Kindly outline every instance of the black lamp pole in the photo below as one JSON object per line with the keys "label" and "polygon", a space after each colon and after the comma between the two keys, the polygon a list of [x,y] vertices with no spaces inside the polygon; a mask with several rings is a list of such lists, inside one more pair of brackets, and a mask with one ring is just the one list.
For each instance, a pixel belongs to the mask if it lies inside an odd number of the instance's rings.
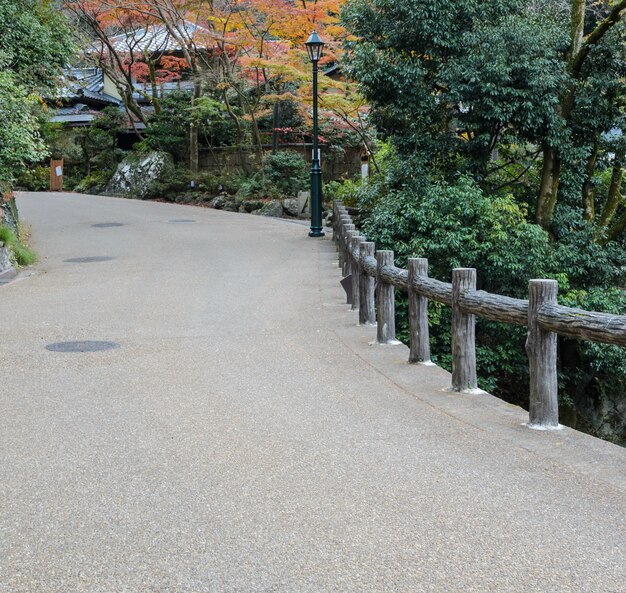
{"label": "black lamp pole", "polygon": [[311,194],[310,198],[311,212],[311,225],[309,235],[311,237],[320,237],[324,236],[322,221],[322,173],[320,163],[320,153],[318,139],[318,64],[324,44],[314,29],[306,44],[307,50],[313,66],[313,146],[311,176]]}

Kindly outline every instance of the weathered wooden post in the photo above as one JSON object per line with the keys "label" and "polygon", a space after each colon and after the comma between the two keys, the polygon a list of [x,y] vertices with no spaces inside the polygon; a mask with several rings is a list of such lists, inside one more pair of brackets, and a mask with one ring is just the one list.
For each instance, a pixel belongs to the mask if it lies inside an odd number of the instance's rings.
{"label": "weathered wooden post", "polygon": [[359,309],[360,303],[360,291],[359,287],[360,273],[360,244],[365,241],[365,237],[358,235],[351,238],[350,250],[353,255],[351,262],[352,290],[352,310]]}
{"label": "weathered wooden post", "polygon": [[344,227],[345,224],[351,224],[351,217],[347,214],[341,214],[338,223],[338,232],[337,234],[339,267],[343,270],[345,258],[344,239],[345,228]]}
{"label": "weathered wooden post", "polygon": [[338,236],[339,222],[341,214],[345,213],[347,214],[345,207],[339,200],[333,200],[333,241],[338,242],[339,237]]}
{"label": "weathered wooden post", "polygon": [[[349,276],[353,273],[354,263],[354,256],[351,248],[353,239],[360,237],[360,232],[356,230],[349,230],[346,234],[345,249],[346,247],[346,269],[344,275],[347,282]],[[347,304],[350,304],[352,309],[354,304],[353,279],[349,278],[349,282],[345,287],[347,295]]]}
{"label": "weathered wooden post", "polygon": [[409,363],[423,362],[430,362],[430,356],[429,333],[428,318],[428,299],[416,293],[413,287],[413,280],[418,276],[428,277],[428,260],[425,258],[408,258],[408,281],[410,348],[409,359]]}
{"label": "weathered wooden post", "polygon": [[535,279],[529,281],[528,331],[526,345],[526,350],[529,360],[530,389],[529,404],[529,427],[534,428],[553,429],[558,427],[558,394],[557,371],[557,334],[543,329],[539,325],[537,317],[540,308],[547,304],[557,304],[558,282],[555,280]]}
{"label": "weathered wooden post", "polygon": [[[367,273],[363,264],[360,270],[359,287],[360,295],[359,300],[360,304],[359,311],[359,324],[364,325],[372,325],[376,324],[375,298],[375,279]],[[373,258],[375,253],[375,243],[365,241],[359,244],[360,256],[360,261],[363,262],[366,257]]]}
{"label": "weathered wooden post", "polygon": [[349,274],[350,259],[349,248],[349,236],[350,231],[356,231],[354,224],[343,223],[342,244],[343,255],[342,264],[342,276],[345,277]]}
{"label": "weathered wooden post", "polygon": [[475,315],[464,313],[459,304],[459,299],[462,293],[476,289],[476,270],[471,268],[455,268],[452,275],[452,391],[459,391],[477,389],[476,359],[475,348]]}
{"label": "weathered wooden post", "polygon": [[384,266],[394,266],[394,252],[389,250],[377,250],[376,255],[378,274],[378,282],[376,290],[377,339],[378,343],[385,344],[395,341],[395,290],[393,286],[382,281],[381,276],[381,271]]}

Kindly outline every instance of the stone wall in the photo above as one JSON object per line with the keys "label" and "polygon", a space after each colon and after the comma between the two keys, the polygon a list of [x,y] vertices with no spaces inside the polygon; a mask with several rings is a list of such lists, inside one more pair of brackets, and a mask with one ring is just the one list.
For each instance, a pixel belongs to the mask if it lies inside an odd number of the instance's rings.
{"label": "stone wall", "polygon": [[[14,198],[4,201],[0,197],[0,225],[10,228],[14,233],[18,234],[18,228],[17,209]],[[15,271],[8,247],[4,243],[0,241],[0,282],[15,275]]]}
{"label": "stone wall", "polygon": [[[247,148],[239,150],[235,147],[220,147],[212,149],[201,149],[199,156],[199,170],[218,173],[225,170],[241,169],[245,163],[251,167],[256,166],[256,154],[253,148]],[[360,150],[355,148],[347,148],[342,159],[336,161],[327,157],[324,153],[324,148],[322,148],[321,157],[322,172],[325,181],[346,178],[351,178],[360,173]],[[312,152],[312,144],[280,144],[278,150],[290,150],[300,153],[307,162],[311,162]],[[264,151],[269,152],[272,146],[264,144]]]}

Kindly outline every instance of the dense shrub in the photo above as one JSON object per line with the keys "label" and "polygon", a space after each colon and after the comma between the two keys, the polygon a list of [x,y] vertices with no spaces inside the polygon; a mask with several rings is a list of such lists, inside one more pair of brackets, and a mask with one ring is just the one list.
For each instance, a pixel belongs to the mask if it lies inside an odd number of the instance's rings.
{"label": "dense shrub", "polygon": [[308,177],[306,162],[300,154],[294,151],[280,151],[264,155],[261,169],[248,180],[243,182],[238,192],[239,196],[245,198],[270,198],[286,196],[293,197],[300,190],[306,187]]}

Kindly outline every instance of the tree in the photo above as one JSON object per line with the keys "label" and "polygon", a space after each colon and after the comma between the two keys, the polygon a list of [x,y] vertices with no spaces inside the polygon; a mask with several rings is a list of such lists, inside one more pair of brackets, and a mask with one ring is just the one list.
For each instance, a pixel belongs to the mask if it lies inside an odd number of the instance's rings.
{"label": "tree", "polygon": [[[610,33],[620,22],[626,10],[626,0],[615,3],[605,17],[597,23],[588,36],[584,35],[585,26],[586,4],[585,0],[572,0],[569,46],[565,55],[567,72],[570,79],[560,96],[557,110],[564,130],[565,142],[569,141],[568,135],[575,124],[576,109],[587,81],[598,72],[592,63],[594,50],[601,50],[606,39],[612,42]],[[536,221],[544,228],[549,228],[552,222],[557,201],[562,165],[568,145],[547,137],[543,147],[543,161],[541,182],[537,207]],[[597,158],[597,151],[594,146],[588,159],[587,168],[592,174]],[[587,200],[589,194],[583,193],[583,202],[588,220],[592,217],[592,212]],[[616,43],[611,44],[614,50],[623,49],[623,38]],[[603,130],[593,130],[595,143],[597,145],[597,136]]]}
{"label": "tree", "polygon": [[52,87],[70,57],[73,45],[65,18],[50,2],[34,0],[0,0],[0,103],[0,188],[5,193],[22,170],[30,164],[39,161],[45,154],[45,147],[40,135],[35,111],[40,102],[37,93]]}
{"label": "tree", "polygon": [[[138,120],[149,123],[133,96],[139,75],[152,84],[151,100],[158,115],[160,105],[156,98],[155,85],[159,66],[164,66],[173,48],[182,53],[184,65],[180,75],[192,80],[190,109],[196,112],[202,95],[221,100],[236,129],[236,144],[241,147],[249,141],[256,147],[259,163],[263,144],[259,120],[273,112],[278,118],[281,102],[296,103],[303,112],[310,101],[310,70],[303,44],[314,25],[328,41],[325,61],[334,62],[339,59],[342,28],[338,23],[341,0],[294,1],[288,0],[195,0],[189,3],[178,0],[69,0],[68,6],[97,40],[96,62],[115,82],[128,110]],[[197,168],[199,133],[201,125],[196,116],[189,119],[189,166],[193,173]],[[143,52],[136,50],[146,45],[146,40],[153,42],[153,51]],[[341,111],[345,114],[351,111],[344,100]],[[343,90],[346,84],[332,83],[339,90]]]}
{"label": "tree", "polygon": [[[475,175],[487,189],[494,189],[493,181],[502,182],[500,173],[510,165],[493,164],[499,154],[511,154],[511,147],[517,147],[516,163],[524,162],[510,181],[527,183],[537,158],[542,160],[535,198],[528,198],[536,222],[546,230],[551,229],[557,201],[567,202],[576,192],[579,208],[589,222],[595,220],[595,206],[592,202],[593,177],[598,165],[606,161],[608,150],[601,137],[619,124],[624,104],[623,84],[626,31],[621,21],[626,2],[585,4],[584,0],[532,2],[525,0],[442,4],[433,0],[417,4],[403,0],[391,3],[386,0],[356,0],[347,5],[343,15],[348,28],[357,38],[349,43],[348,66],[372,108],[372,116],[379,129],[407,153],[417,153],[429,170],[445,176],[459,169]],[[570,184],[559,191],[562,174],[576,178],[577,191]],[[569,13],[570,28],[562,18],[564,9]],[[611,222],[603,216],[598,222],[605,226]]]}

